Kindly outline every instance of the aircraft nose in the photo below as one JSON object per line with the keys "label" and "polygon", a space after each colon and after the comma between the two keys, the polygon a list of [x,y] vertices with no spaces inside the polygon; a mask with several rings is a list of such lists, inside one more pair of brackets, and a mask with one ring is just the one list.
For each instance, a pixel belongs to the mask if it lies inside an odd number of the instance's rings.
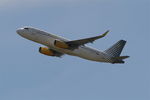
{"label": "aircraft nose", "polygon": [[16,31],[20,36],[22,33],[22,28],[18,29]]}
{"label": "aircraft nose", "polygon": [[17,28],[16,33],[18,33],[19,35],[20,31],[19,28],[18,30]]}

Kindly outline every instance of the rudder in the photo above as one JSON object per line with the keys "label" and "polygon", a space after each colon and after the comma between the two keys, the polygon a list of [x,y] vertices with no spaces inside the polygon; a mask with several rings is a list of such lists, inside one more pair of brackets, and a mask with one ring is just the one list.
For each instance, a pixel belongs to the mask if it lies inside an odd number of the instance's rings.
{"label": "rudder", "polygon": [[108,49],[104,51],[106,53],[112,56],[113,57],[119,57],[126,43],[126,41],[125,40],[121,40],[119,41]]}

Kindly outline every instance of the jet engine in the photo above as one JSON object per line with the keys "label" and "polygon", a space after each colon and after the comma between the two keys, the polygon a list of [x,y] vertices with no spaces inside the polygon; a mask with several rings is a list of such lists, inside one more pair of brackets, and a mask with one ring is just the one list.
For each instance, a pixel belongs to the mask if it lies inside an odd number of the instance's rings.
{"label": "jet engine", "polygon": [[48,48],[46,47],[40,47],[39,50],[40,53],[48,56],[54,56],[54,52]]}
{"label": "jet engine", "polygon": [[66,49],[70,47],[64,42],[59,40],[55,40],[54,43],[55,46],[61,48]]}

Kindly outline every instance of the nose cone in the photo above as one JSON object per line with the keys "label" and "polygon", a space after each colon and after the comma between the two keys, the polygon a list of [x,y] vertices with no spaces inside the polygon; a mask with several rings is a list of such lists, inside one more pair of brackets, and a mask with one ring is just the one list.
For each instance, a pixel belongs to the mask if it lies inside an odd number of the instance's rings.
{"label": "nose cone", "polygon": [[17,29],[16,32],[17,33],[19,34],[20,33],[20,29]]}
{"label": "nose cone", "polygon": [[16,32],[17,33],[20,35],[24,34],[23,33],[23,29],[21,28],[19,29],[17,29]]}

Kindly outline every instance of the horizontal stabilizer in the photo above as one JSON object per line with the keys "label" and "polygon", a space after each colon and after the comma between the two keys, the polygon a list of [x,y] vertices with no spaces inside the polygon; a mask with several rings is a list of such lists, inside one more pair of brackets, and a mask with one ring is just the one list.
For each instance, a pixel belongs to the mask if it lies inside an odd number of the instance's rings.
{"label": "horizontal stabilizer", "polygon": [[121,56],[117,57],[113,57],[113,59],[117,59],[120,60],[125,59],[130,57],[128,56]]}

